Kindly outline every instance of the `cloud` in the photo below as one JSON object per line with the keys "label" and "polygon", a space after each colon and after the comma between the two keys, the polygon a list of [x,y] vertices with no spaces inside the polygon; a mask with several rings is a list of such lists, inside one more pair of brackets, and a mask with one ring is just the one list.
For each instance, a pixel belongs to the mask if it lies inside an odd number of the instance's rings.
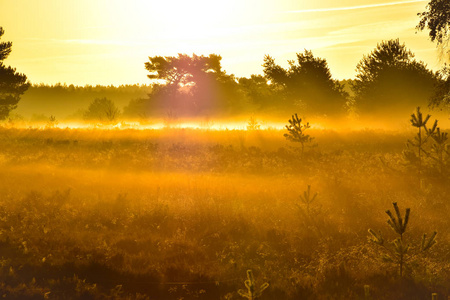
{"label": "cloud", "polygon": [[353,6],[342,7],[326,8],[309,9],[299,10],[286,11],[286,13],[300,13],[321,12],[342,11],[355,10],[366,9],[382,7],[399,5],[403,5],[408,4],[420,2],[426,2],[426,0],[407,0],[409,1],[392,2],[386,3],[372,4]]}
{"label": "cloud", "polygon": [[120,40],[116,40],[94,39],[66,39],[44,38],[25,38],[25,40],[35,43],[37,42],[46,44],[50,43],[63,44],[89,45],[96,45],[117,46],[145,46],[149,44],[149,42],[145,41]]}

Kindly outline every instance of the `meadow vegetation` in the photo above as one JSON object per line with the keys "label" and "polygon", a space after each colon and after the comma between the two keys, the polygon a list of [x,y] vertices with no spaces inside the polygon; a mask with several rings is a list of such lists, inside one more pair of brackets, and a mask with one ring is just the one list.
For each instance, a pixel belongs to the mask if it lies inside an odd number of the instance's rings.
{"label": "meadow vegetation", "polygon": [[[303,148],[282,136],[287,130],[211,130],[168,128],[160,130],[42,129],[23,129],[0,127],[0,191],[0,293],[8,299],[242,299],[258,295],[262,299],[369,299],[429,299],[433,291],[442,297],[450,294],[450,267],[448,222],[450,191],[448,173],[441,173],[438,165],[424,159],[420,178],[404,155],[406,141],[414,136],[414,131],[354,130],[349,132],[309,128],[308,133],[317,145]],[[369,240],[374,237],[367,230],[382,231],[387,243],[397,237],[395,232],[387,230],[385,210],[392,208],[392,202],[410,210],[408,229],[402,236],[412,247],[403,263],[401,277],[397,264],[383,260],[386,251]],[[420,251],[423,233],[438,232],[436,245],[424,252]],[[444,155],[446,167],[450,160]]]}
{"label": "meadow vegetation", "polygon": [[[151,83],[147,85],[108,86],[32,85],[13,68],[2,64],[11,51],[12,42],[0,42],[0,297],[8,299],[312,299],[386,299],[409,300],[450,298],[450,235],[448,231],[450,208],[450,144],[448,140],[448,115],[450,83],[450,70],[447,65],[437,72],[432,71],[397,39],[381,42],[357,64],[355,79],[334,80],[326,60],[305,49],[283,67],[268,54],[262,59],[263,75],[238,78],[222,69],[221,56],[217,54],[204,55],[150,56],[145,64]],[[430,29],[430,37],[440,45],[448,45],[448,14],[439,13],[449,8],[445,1],[431,0],[416,29]],[[408,124],[408,113],[418,106],[442,109],[439,121],[433,122],[417,108]],[[240,119],[244,126],[224,126],[218,131],[216,121],[228,124]],[[189,122],[202,123],[198,129],[186,128]],[[162,121],[162,126],[143,126]],[[282,120],[282,126],[270,126]]]}

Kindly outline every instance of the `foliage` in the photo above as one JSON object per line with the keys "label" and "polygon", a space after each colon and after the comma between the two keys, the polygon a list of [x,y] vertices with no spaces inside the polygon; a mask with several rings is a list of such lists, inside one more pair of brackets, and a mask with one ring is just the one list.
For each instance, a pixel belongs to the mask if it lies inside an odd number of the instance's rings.
{"label": "foliage", "polygon": [[434,161],[437,163],[440,174],[445,174],[446,170],[448,173],[448,166],[450,155],[450,149],[448,137],[448,132],[441,132],[440,128],[437,126],[435,133],[430,136],[434,142],[431,149]]}
{"label": "foliage", "polygon": [[[60,121],[67,120],[82,120],[83,116],[83,112],[89,105],[93,99],[105,97],[112,100],[120,109],[130,103],[130,99],[138,99],[146,97],[151,92],[152,87],[148,85],[137,85],[103,86],[99,85],[93,86],[89,85],[81,86],[68,85],[59,83],[54,85],[38,84],[31,85],[25,94],[21,97],[20,104],[17,109],[18,112],[28,118],[32,118],[33,115],[54,115],[59,117]],[[131,119],[138,119],[138,115],[133,113],[127,114],[127,117]]]}
{"label": "foliage", "polygon": [[[119,108],[123,108],[123,117],[148,123],[153,118],[163,118],[167,111],[174,111],[180,118],[212,116],[216,117],[233,116],[244,113],[265,112],[277,117],[281,116],[294,109],[328,117],[350,112],[356,114],[356,108],[364,109],[365,101],[379,103],[379,111],[388,105],[405,108],[409,110],[419,105],[424,105],[431,92],[435,83],[444,85],[446,76],[443,71],[439,73],[438,79],[433,79],[432,73],[420,62],[413,61],[411,55],[408,61],[401,60],[400,69],[391,68],[379,73],[381,80],[373,82],[373,99],[357,101],[357,97],[349,98],[349,94],[353,95],[352,86],[356,91],[357,80],[348,80],[338,81],[333,79],[325,59],[316,57],[309,51],[298,53],[295,61],[289,61],[289,68],[283,68],[276,64],[275,59],[269,56],[264,57],[264,76],[252,75],[247,78],[237,78],[233,75],[228,74],[222,69],[220,56],[215,54],[205,56],[180,54],[176,56],[163,57],[159,56],[150,57],[146,65],[152,81],[151,85],[97,86],[51,85],[32,85],[21,98],[21,104],[17,109],[18,113],[29,119],[33,114],[56,115],[61,120],[82,118],[82,110],[89,105],[92,99],[105,97],[112,100]],[[445,105],[447,92],[443,92],[433,98],[433,103]]]}
{"label": "foliage", "polygon": [[[440,56],[448,60],[450,57],[450,52],[448,49],[450,38],[450,1],[432,0],[426,5],[426,11],[417,14],[421,18],[416,28],[421,31],[426,29],[428,30],[431,41],[436,41],[438,47],[441,51]],[[450,78],[449,76],[450,72],[448,66],[444,65],[442,69],[438,74],[440,79],[430,101],[431,106],[448,106],[450,103]]]}
{"label": "foliage", "polygon": [[149,57],[149,62],[145,62],[145,68],[151,73],[147,76],[151,79],[164,80],[170,85],[178,85],[182,86],[195,84],[197,78],[202,76],[208,72],[212,72],[218,74],[222,72],[220,63],[221,59],[220,55],[212,54],[207,57],[195,55],[195,54],[191,57],[185,54],[178,54],[178,57],[169,56],[163,57],[159,56]]}
{"label": "foliage", "polygon": [[434,86],[437,82],[436,75],[426,67],[425,63],[414,60],[414,54],[406,48],[405,44],[401,44],[399,39],[380,42],[377,46],[369,55],[365,55],[356,68],[357,73],[356,79],[353,83],[353,89],[355,93],[355,104],[359,110],[364,113],[369,113],[384,112],[387,110],[404,110],[427,104],[423,99],[429,99],[432,95],[434,91]]}
{"label": "foliage", "polygon": [[206,56],[180,54],[177,56],[172,56],[160,57],[162,56],[149,57],[149,61],[145,65],[146,69],[151,73],[147,76],[153,80],[164,83],[155,85],[148,99],[151,107],[164,111],[171,110],[176,112],[181,116],[187,115],[194,116],[214,112],[226,111],[230,109],[237,110],[240,106],[239,101],[242,97],[238,88],[238,84],[233,75],[228,75],[222,70],[221,63],[221,56],[214,54]]}
{"label": "foliage", "polygon": [[[447,227],[449,182],[434,181],[431,195],[420,190],[407,172],[392,173],[380,170],[378,159],[381,155],[396,168],[407,137],[405,133],[367,130],[350,132],[310,129],[321,142],[317,151],[306,160],[299,160],[296,154],[283,148],[285,139],[279,130],[262,130],[248,136],[244,130],[217,130],[175,129],[168,130],[32,129],[0,128],[0,189],[2,193],[0,209],[0,281],[0,294],[15,299],[37,299],[25,295],[43,295],[50,291],[49,298],[74,299],[218,299],[231,295],[238,300],[237,290],[242,288],[247,292],[239,277],[251,268],[256,277],[267,278],[254,287],[270,281],[270,288],[263,292],[261,299],[360,299],[364,297],[363,283],[369,285],[372,299],[384,300],[395,299],[407,300],[426,299],[433,291],[443,295],[450,289],[449,235],[440,235],[438,248],[433,246],[427,255],[419,255],[420,238],[409,233],[429,232],[431,227],[444,233]],[[403,237],[418,247],[408,250],[407,266],[413,268],[412,280],[406,276],[401,282],[392,278],[377,258],[385,250],[367,243],[367,228],[376,228],[380,222],[374,213],[393,195],[421,212],[413,215]],[[299,189],[303,185],[314,218],[320,220],[314,209],[319,207],[327,222],[320,236],[300,222],[296,204],[306,211],[306,206],[299,197]],[[313,201],[316,186],[320,193]],[[424,242],[425,248],[429,240],[430,232]],[[29,285],[36,278],[35,287]]]}
{"label": "foliage", "polygon": [[417,157],[414,152],[408,151],[404,152],[405,156],[411,161],[417,161],[417,168],[420,175],[422,170],[424,150],[424,145],[426,144],[429,137],[432,136],[437,126],[437,119],[429,130],[427,127],[427,123],[431,116],[427,115],[425,119],[420,111],[420,107],[417,107],[416,113],[411,115],[411,119],[410,121],[412,126],[418,128],[418,132],[415,137],[414,141],[408,140],[407,146],[411,146],[417,149]]}
{"label": "foliage", "polygon": [[292,142],[297,142],[301,144],[301,153],[303,154],[305,145],[313,140],[313,138],[303,132],[310,128],[309,122],[305,123],[307,124],[302,124],[302,119],[298,117],[297,113],[293,115],[292,114],[292,119],[288,120],[289,124],[285,126],[288,131],[288,133],[284,134],[284,137],[288,140]]}
{"label": "foliage", "polygon": [[277,107],[278,102],[277,95],[278,91],[274,85],[270,85],[267,78],[261,75],[251,75],[249,79],[244,77],[238,79],[239,87],[243,92],[246,98],[246,101],[251,105],[255,106],[255,110],[262,110]]}
{"label": "foliage", "polygon": [[430,106],[434,108],[440,107],[442,109],[450,109],[450,67],[445,64],[441,70],[437,72],[438,77],[439,81],[436,85],[435,90],[433,94],[430,99]]}
{"label": "foliage", "polygon": [[306,106],[306,111],[319,114],[338,114],[343,111],[348,95],[338,81],[332,79],[332,76],[327,63],[325,59],[314,57],[312,51],[305,50],[304,53],[297,53],[297,61],[293,60],[289,61],[289,69],[285,69],[276,64],[274,59],[268,55],[265,56],[263,65],[265,77],[280,88],[285,97],[286,106],[292,108]]}
{"label": "foliage", "polygon": [[[404,218],[401,214],[400,210],[396,202],[393,203],[395,215],[389,210],[385,211],[389,218],[387,222],[391,228],[399,237],[390,243],[392,245],[387,245],[381,234],[381,232],[377,233],[371,229],[367,230],[371,234],[370,241],[382,247],[387,251],[383,258],[385,261],[392,262],[398,265],[400,278],[404,276],[404,268],[409,259],[409,251],[411,246],[405,242],[405,240],[403,236],[406,230],[408,224],[410,212],[410,208],[406,209]],[[426,234],[423,235],[420,250],[423,252],[429,250],[436,242],[435,238],[437,234],[436,230],[427,241]]]}
{"label": "foliage", "polygon": [[120,111],[114,103],[114,102],[107,98],[97,98],[93,100],[84,114],[84,119],[90,121],[95,121],[110,124],[116,123],[119,116]]}
{"label": "foliage", "polygon": [[247,289],[247,291],[243,290],[242,289],[238,290],[239,295],[250,300],[255,300],[261,297],[263,291],[269,287],[269,283],[267,283],[267,282],[263,284],[258,288],[255,284],[256,284],[254,278],[252,270],[247,270],[247,280],[244,282]]}
{"label": "foliage", "polygon": [[[26,75],[16,72],[15,68],[5,66],[3,62],[9,55],[11,53],[12,43],[10,42],[0,42],[0,120],[3,120],[7,118],[11,110],[16,108],[22,94],[27,90],[29,86]],[[3,28],[0,26],[0,38],[3,36],[4,32]]]}
{"label": "foliage", "polygon": [[139,120],[139,121],[144,123],[149,121],[151,117],[151,107],[149,106],[149,102],[147,98],[137,98],[139,99],[134,99],[130,100],[128,104],[123,108],[123,116],[131,120]]}
{"label": "foliage", "polygon": [[311,187],[309,184],[308,187],[306,191],[304,191],[303,195],[300,195],[300,199],[302,203],[306,206],[306,212],[309,216],[310,214],[310,206],[317,196],[317,191],[311,198]]}
{"label": "foliage", "polygon": [[441,132],[441,128],[438,125],[437,119],[430,128],[427,127],[427,123],[431,116],[428,114],[425,118],[420,111],[420,107],[418,107],[415,114],[412,114],[410,122],[412,126],[418,128],[418,132],[414,139],[407,142],[407,149],[403,151],[403,156],[407,163],[416,168],[420,179],[422,178],[422,173],[426,170],[435,169],[440,175],[440,176],[445,178],[447,174],[447,169],[450,159],[450,155],[447,132]]}
{"label": "foliage", "polygon": [[53,128],[57,126],[58,124],[58,122],[55,116],[52,115],[48,118],[46,126],[48,128]]}
{"label": "foliage", "polygon": [[312,208],[312,203],[315,201],[318,194],[316,191],[313,195],[311,192],[311,185],[307,185],[307,190],[303,192],[303,195],[300,195],[300,203],[296,203],[296,206],[301,216],[303,225],[307,228],[312,230],[316,232],[321,237],[323,233],[320,225],[323,225],[323,218],[321,221],[320,211],[316,208]]}
{"label": "foliage", "polygon": [[433,42],[436,41],[438,45],[442,45],[444,50],[448,44],[450,36],[450,2],[443,0],[431,0],[426,7],[426,11],[417,14],[421,18],[416,28],[421,31],[425,29],[429,29],[429,36]]}

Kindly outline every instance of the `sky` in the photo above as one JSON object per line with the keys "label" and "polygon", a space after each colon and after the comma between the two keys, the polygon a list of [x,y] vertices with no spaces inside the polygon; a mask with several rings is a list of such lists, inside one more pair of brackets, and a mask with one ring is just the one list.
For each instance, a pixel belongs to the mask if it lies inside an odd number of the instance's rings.
{"label": "sky", "polygon": [[439,69],[441,65],[435,45],[430,41],[426,32],[417,32],[415,27],[419,21],[417,13],[425,10],[428,0],[317,0],[313,1],[297,0],[228,0],[224,1],[204,0],[63,0],[0,0],[0,25],[6,32],[0,41],[13,41],[12,54],[3,62],[26,74],[31,83],[89,85],[150,84],[144,65],[150,55],[172,56],[181,53],[203,55],[214,53],[222,56],[222,66],[227,73],[242,77],[263,73],[262,63],[265,55],[271,55],[283,68],[288,66],[287,60],[295,59],[297,53],[310,49],[316,57],[326,58],[334,79],[354,78],[356,65],[366,55],[370,54],[381,41],[397,38],[416,54],[416,59],[423,61],[433,70]]}

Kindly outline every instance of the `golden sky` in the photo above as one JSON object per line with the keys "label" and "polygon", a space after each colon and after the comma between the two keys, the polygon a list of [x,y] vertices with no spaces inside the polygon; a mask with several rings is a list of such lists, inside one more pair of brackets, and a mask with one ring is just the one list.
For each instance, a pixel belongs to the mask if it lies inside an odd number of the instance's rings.
{"label": "golden sky", "polygon": [[368,54],[383,40],[398,38],[432,69],[440,68],[436,47],[429,40],[426,32],[416,33],[415,27],[419,20],[417,13],[424,10],[428,0],[317,0],[313,1],[297,0],[229,0],[225,1],[203,0],[38,0],[0,0],[0,24],[6,32],[1,41],[13,41],[13,51],[5,63],[26,74],[31,82],[53,84],[58,82],[78,85],[150,83],[144,65],[150,55],[174,55],[178,53],[219,54],[223,57],[222,64],[227,73],[243,76],[261,73],[264,54],[272,55],[280,65],[287,66],[287,59],[295,59],[295,54],[305,49],[312,50],[314,55],[327,59],[332,75],[338,79],[355,77],[355,67],[364,54]]}

